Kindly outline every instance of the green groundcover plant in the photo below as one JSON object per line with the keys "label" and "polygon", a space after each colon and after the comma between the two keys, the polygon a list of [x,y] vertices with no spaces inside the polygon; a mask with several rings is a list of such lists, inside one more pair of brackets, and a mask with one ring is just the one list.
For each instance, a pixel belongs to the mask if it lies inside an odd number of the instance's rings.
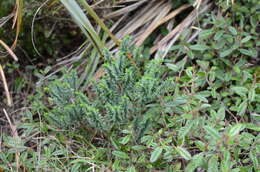
{"label": "green groundcover plant", "polygon": [[[187,45],[193,55],[188,55],[174,64],[172,60],[164,60],[160,59],[150,60],[142,56],[139,49],[130,46],[126,38],[116,55],[112,56],[109,52],[105,50],[105,62],[104,67],[106,74],[98,81],[93,82],[88,94],[81,91],[76,71],[65,72],[62,79],[56,79],[48,83],[44,93],[49,99],[44,111],[45,116],[51,124],[63,129],[70,128],[82,129],[90,135],[93,130],[105,136],[103,143],[93,143],[98,148],[102,147],[110,155],[106,159],[112,163],[112,169],[116,171],[147,169],[158,169],[193,171],[197,169],[208,171],[257,171],[259,167],[259,114],[259,84],[255,75],[257,68],[245,68],[247,56],[236,60],[236,51],[229,55],[230,59],[221,58],[215,59],[209,55],[214,52],[214,47],[218,40],[212,42],[206,46],[201,43]],[[220,33],[214,31],[219,25],[212,27],[212,33],[206,35],[203,31],[199,37],[202,41],[215,36]],[[179,46],[180,54],[187,54],[183,42]],[[224,34],[232,34],[229,29]],[[227,48],[230,43],[226,42]],[[101,137],[97,135],[93,137]]]}
{"label": "green groundcover plant", "polygon": [[65,74],[63,80],[56,80],[48,84],[49,85],[45,90],[50,96],[50,100],[53,110],[47,112],[46,117],[52,122],[58,126],[64,128],[76,126],[83,127],[81,126],[91,127],[98,131],[106,132],[107,134],[126,125],[131,125],[139,138],[143,135],[144,130],[154,121],[160,117],[160,97],[170,91],[172,87],[173,81],[163,76],[165,69],[162,64],[162,60],[144,60],[143,56],[141,55],[140,50],[135,48],[129,44],[129,38],[123,41],[118,53],[114,57],[107,51],[104,52],[105,62],[103,66],[106,74],[101,79],[101,81],[93,82],[91,90],[93,95],[91,98],[79,90],[79,79],[75,71],[70,72]]}
{"label": "green groundcover plant", "polygon": [[259,66],[250,64],[259,57],[259,33],[260,5],[258,0],[237,1],[231,7],[227,5],[227,1],[218,1],[219,14],[209,14],[197,23],[201,30],[193,41],[186,41],[195,34],[189,30],[185,31],[166,59],[155,59],[143,55],[143,51],[130,45],[128,38],[123,41],[116,55],[104,50],[104,63],[103,68],[105,73],[100,79],[91,81],[87,87],[83,87],[76,71],[67,71],[46,81],[40,85],[37,92],[32,98],[33,102],[31,107],[23,115],[20,123],[16,124],[19,136],[15,138],[3,135],[0,156],[0,169],[14,171],[17,166],[17,153],[19,153],[19,163],[22,169],[30,171],[127,171],[171,171],[248,172],[255,172],[260,170],[259,162],[260,156],[260,99]]}

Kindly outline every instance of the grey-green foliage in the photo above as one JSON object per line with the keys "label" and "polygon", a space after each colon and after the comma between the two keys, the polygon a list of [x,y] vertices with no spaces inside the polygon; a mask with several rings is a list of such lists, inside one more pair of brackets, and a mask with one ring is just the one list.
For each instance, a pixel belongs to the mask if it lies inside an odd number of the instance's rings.
{"label": "grey-green foliage", "polygon": [[141,135],[149,125],[149,122],[160,116],[160,97],[170,90],[169,84],[172,84],[171,80],[167,79],[162,79],[165,69],[162,64],[162,60],[153,60],[147,61],[141,54],[139,49],[129,45],[129,38],[123,41],[118,53],[113,57],[108,51],[104,51],[105,61],[104,68],[106,73],[99,81],[93,82],[93,86],[91,90],[94,95],[94,98],[88,98],[88,96],[79,90],[79,83],[76,71],[66,73],[61,80],[55,80],[48,85],[47,90],[51,104],[51,108],[47,112],[47,118],[58,126],[61,127],[69,127],[78,125],[87,127],[90,126],[100,131],[109,131],[114,127],[119,127],[125,125],[131,125]]}

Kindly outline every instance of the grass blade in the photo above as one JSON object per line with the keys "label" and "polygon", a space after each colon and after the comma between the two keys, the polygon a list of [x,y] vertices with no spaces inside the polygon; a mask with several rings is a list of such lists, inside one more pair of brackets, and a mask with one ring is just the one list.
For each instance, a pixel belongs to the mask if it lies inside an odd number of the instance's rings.
{"label": "grass blade", "polygon": [[80,2],[87,11],[94,19],[99,25],[111,38],[117,45],[119,45],[119,41],[118,40],[110,31],[106,26],[104,23],[98,16],[95,12],[88,4],[85,0],[80,0]]}
{"label": "grass blade", "polygon": [[89,20],[83,11],[80,7],[78,3],[74,0],[60,0],[62,3],[66,8],[74,19],[75,21],[81,29],[84,34],[89,38],[94,46],[94,48],[95,46],[101,55],[102,55],[102,50],[105,46],[94,29]]}

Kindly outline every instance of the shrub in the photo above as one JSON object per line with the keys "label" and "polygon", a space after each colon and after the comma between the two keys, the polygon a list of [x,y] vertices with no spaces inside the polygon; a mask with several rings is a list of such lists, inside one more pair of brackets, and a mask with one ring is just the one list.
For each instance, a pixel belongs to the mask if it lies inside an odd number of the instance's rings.
{"label": "shrub", "polygon": [[142,135],[144,131],[151,123],[151,121],[155,120],[160,117],[160,99],[159,97],[170,91],[172,81],[169,79],[162,79],[165,70],[160,59],[145,61],[140,52],[140,50],[129,45],[129,39],[122,41],[122,45],[117,54],[113,56],[106,50],[104,54],[105,60],[104,68],[106,73],[99,81],[93,82],[91,91],[94,97],[90,98],[81,91],[80,90],[79,80],[75,71],[69,72],[65,74],[63,79],[58,79],[50,83],[46,89],[50,99],[51,107],[46,115],[50,122],[55,123],[57,126],[66,128],[79,125],[81,126],[90,126],[96,130],[109,132],[114,128],[119,128],[126,125],[132,125],[133,129],[138,133],[138,139]]}

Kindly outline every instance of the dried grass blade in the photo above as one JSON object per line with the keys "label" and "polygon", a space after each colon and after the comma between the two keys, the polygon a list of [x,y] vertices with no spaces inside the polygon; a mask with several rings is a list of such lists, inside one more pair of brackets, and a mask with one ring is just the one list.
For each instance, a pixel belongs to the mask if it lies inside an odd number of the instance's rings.
{"label": "dried grass blade", "polygon": [[155,22],[150,25],[138,40],[136,44],[138,46],[140,46],[151,33],[157,28],[161,25],[167,22],[173,18],[181,12],[191,6],[190,4],[186,4],[173,11],[168,15],[164,17],[161,20],[161,18]]}
{"label": "dried grass blade", "polygon": [[16,0],[16,10],[14,19],[13,28],[16,24],[16,34],[15,39],[12,46],[12,48],[13,50],[16,46],[18,38],[21,28],[22,21],[22,17],[23,13],[22,15],[23,5],[23,0]]}
{"label": "dried grass blade", "polygon": [[[153,53],[164,46],[169,41],[177,34],[182,32],[184,29],[185,28],[189,26],[194,20],[197,16],[198,14],[198,11],[199,10],[195,9],[176,27],[166,36],[159,42],[158,43],[158,44],[151,48],[150,53]],[[199,12],[200,13],[202,13],[206,11],[211,5],[212,4],[206,5],[207,1],[206,0],[204,5],[202,5],[203,7]]]}
{"label": "dried grass blade", "polygon": [[0,43],[8,52],[15,61],[18,61],[18,59],[16,55],[14,53],[11,48],[8,48],[10,47],[6,44],[1,40],[0,39]]}
{"label": "dried grass blade", "polygon": [[[13,125],[7,112],[4,108],[3,110],[5,115],[7,119],[9,124],[12,131],[12,134],[14,139],[19,139],[19,136],[17,131],[17,127],[14,125]],[[20,153],[18,152],[15,153],[16,157],[16,171],[18,172],[20,168],[20,162],[19,164],[20,160]]]}
{"label": "dried grass blade", "polygon": [[7,16],[0,18],[0,27],[1,27],[6,23],[13,17],[14,17],[14,13],[12,13]]}
{"label": "dried grass blade", "polygon": [[92,43],[94,47],[96,47],[102,57],[102,50],[105,46],[104,44],[99,37],[94,28],[91,24],[89,20],[79,5],[75,0],[60,0],[70,13],[71,15],[74,19],[77,24],[81,29],[84,34],[89,38]]}
{"label": "dried grass blade", "polygon": [[116,37],[120,39],[122,39],[124,36],[132,33],[142,26],[146,24],[149,20],[150,21],[157,16],[160,11],[164,8],[162,4],[163,4],[162,0],[161,2],[154,4],[155,3],[150,3],[143,9],[130,21],[119,31],[116,33]]}
{"label": "dried grass blade", "polygon": [[[152,33],[152,31],[151,28],[153,28],[154,26],[156,26],[157,23],[159,23],[160,20],[163,18],[169,13],[169,11],[171,10],[172,4],[170,3],[165,4],[165,6],[163,6],[163,8],[162,7],[156,18],[151,22],[152,23],[147,26],[147,28],[145,28],[145,30],[142,31],[142,34],[138,38],[136,38],[138,40],[138,39],[143,39],[144,38],[144,40],[140,42],[137,41],[136,45],[138,46],[142,44],[142,42],[150,35],[150,33]],[[145,36],[145,34],[147,34],[148,33],[148,35]],[[145,38],[143,36],[145,36]],[[147,32],[150,32],[150,33]]]}
{"label": "dried grass blade", "polygon": [[114,36],[106,26],[103,21],[99,18],[95,11],[91,8],[85,0],[80,0],[80,1],[83,6],[87,11],[94,19],[99,25],[110,37],[115,43],[116,44],[119,46],[119,44],[120,44],[118,39]]}
{"label": "dried grass blade", "polygon": [[132,5],[130,5],[126,7],[111,13],[103,17],[106,19],[110,19],[118,16],[121,15],[128,13],[136,9],[146,2],[147,1],[149,0],[144,0],[140,1]]}
{"label": "dried grass blade", "polygon": [[2,67],[0,63],[0,76],[1,76],[4,87],[5,92],[7,100],[7,104],[8,106],[12,106],[12,101],[10,93],[8,87],[5,75]]}

